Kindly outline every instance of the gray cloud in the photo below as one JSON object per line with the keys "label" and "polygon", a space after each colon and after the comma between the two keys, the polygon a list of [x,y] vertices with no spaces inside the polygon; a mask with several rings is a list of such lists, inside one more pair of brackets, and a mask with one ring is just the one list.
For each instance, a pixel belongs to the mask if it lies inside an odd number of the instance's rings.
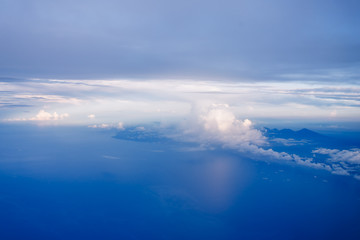
{"label": "gray cloud", "polygon": [[358,30],[360,19],[358,12],[360,4],[355,1],[327,1],[323,0],[290,2],[285,0],[265,1],[260,0],[224,1],[206,1],[202,0],[190,1],[147,1],[143,0],[129,1],[78,1],[5,0],[0,2],[0,27],[2,34],[0,38],[0,74],[4,76],[32,76],[73,78],[126,77],[146,78],[151,77],[170,77],[175,78],[188,77],[203,79],[221,79],[292,80],[287,75],[305,75],[302,80],[314,80],[306,76],[312,76],[316,73],[323,73],[316,80],[321,81],[331,78],[339,81],[341,77],[332,75],[334,69],[340,70],[350,76],[346,81],[357,81],[360,72],[354,70],[359,62],[360,34]]}

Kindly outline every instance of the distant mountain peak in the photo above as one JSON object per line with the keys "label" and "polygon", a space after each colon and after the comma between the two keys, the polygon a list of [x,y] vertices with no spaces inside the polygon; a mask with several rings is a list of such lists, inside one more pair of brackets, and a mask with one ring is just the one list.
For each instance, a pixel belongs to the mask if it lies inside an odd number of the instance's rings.
{"label": "distant mountain peak", "polygon": [[299,132],[304,132],[308,133],[310,132],[313,133],[317,133],[313,131],[306,128],[301,128],[303,129],[296,131]]}
{"label": "distant mountain peak", "polygon": [[265,129],[267,130],[265,134],[266,135],[271,138],[279,138],[290,139],[288,138],[300,140],[304,139],[311,140],[316,140],[321,138],[325,138],[327,137],[314,131],[310,130],[306,128],[302,128],[301,130],[296,131],[289,129],[280,129],[282,130],[274,129]]}

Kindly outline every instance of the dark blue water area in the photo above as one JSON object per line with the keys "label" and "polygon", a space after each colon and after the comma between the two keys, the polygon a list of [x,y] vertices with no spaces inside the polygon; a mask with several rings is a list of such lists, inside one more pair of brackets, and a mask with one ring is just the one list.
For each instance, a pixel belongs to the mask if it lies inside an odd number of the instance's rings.
{"label": "dark blue water area", "polygon": [[77,127],[44,127],[17,125],[0,125],[0,239],[360,239],[360,181],[350,177],[333,175],[325,171],[284,164],[250,160],[233,151],[222,150],[200,151],[180,143],[145,142],[129,141],[112,138],[117,132]]}

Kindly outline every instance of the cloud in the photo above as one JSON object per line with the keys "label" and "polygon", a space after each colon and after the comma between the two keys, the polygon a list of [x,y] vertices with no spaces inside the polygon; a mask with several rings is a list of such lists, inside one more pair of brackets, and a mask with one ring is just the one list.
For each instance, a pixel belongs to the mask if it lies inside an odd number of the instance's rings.
{"label": "cloud", "polygon": [[329,157],[325,160],[331,167],[332,168],[331,172],[335,174],[342,175],[352,175],[357,179],[360,180],[360,179],[359,175],[354,175],[352,174],[360,171],[360,149],[356,148],[351,149],[347,150],[331,149],[323,148],[319,148],[311,152],[314,154],[326,155]]}
{"label": "cloud", "polygon": [[280,82],[244,83],[225,81],[195,81],[191,79],[168,79],[128,80],[124,79],[104,80],[39,79],[29,79],[22,82],[0,82],[0,88],[4,91],[0,96],[0,106],[3,106],[0,116],[2,118],[10,118],[17,111],[21,112],[42,109],[45,103],[48,109],[61,107],[72,115],[71,121],[77,124],[81,121],[88,124],[83,116],[101,115],[102,122],[112,122],[117,119],[130,122],[139,121],[157,121],[177,118],[182,119],[189,114],[192,106],[203,102],[218,103],[227,103],[232,106],[232,111],[241,116],[245,116],[250,119],[271,119],[299,121],[305,118],[315,120],[329,118],[331,112],[336,111],[336,117],[331,117],[331,121],[356,121],[360,117],[358,109],[360,109],[359,86],[345,83],[340,86],[336,85],[330,87],[326,84],[311,84],[298,82],[286,83]]}
{"label": "cloud", "polygon": [[7,121],[55,121],[62,120],[69,117],[69,113],[59,114],[56,112],[52,113],[47,112],[44,110],[40,110],[36,116],[35,117],[27,118],[19,118],[7,119]]}
{"label": "cloud", "polygon": [[88,116],[89,119],[94,119],[95,117],[95,115],[93,114],[91,114],[89,115]]}
{"label": "cloud", "polygon": [[225,104],[213,104],[208,107],[196,109],[193,114],[197,115],[194,120],[187,124],[184,133],[184,141],[199,142],[203,148],[207,146],[210,148],[214,145],[219,145],[224,148],[233,149],[246,155],[256,160],[263,160],[282,161],[286,162],[323,170],[332,171],[331,167],[323,163],[317,163],[311,158],[307,158],[301,157],[295,154],[291,154],[284,152],[278,152],[266,147],[270,145],[267,138],[263,136],[262,132],[254,128],[253,123],[248,119],[243,120],[237,119],[230,109],[229,105]]}
{"label": "cloud", "polygon": [[120,121],[117,125],[117,129],[125,129],[124,126],[125,125],[121,122]]}
{"label": "cloud", "polygon": [[[210,106],[194,108],[192,121],[188,121],[183,130],[182,140],[199,143],[200,145],[200,150],[208,149],[212,149],[217,145],[227,149],[232,149],[242,153],[246,156],[255,160],[266,161],[274,161],[293,164],[328,171],[334,174],[341,175],[353,176],[357,179],[360,179],[360,175],[354,174],[360,170],[360,149],[355,148],[348,150],[344,150],[320,148],[312,151],[313,154],[329,155],[329,157],[325,162],[315,155],[313,158],[300,156],[296,154],[292,154],[285,152],[279,152],[269,148],[270,144],[270,140],[265,137],[262,132],[254,128],[253,124],[249,119],[241,120],[236,117],[227,104],[211,104]],[[295,144],[305,144],[301,141],[290,140],[290,145],[285,141],[285,145],[291,146]],[[280,143],[284,143],[281,139]]]}
{"label": "cloud", "polygon": [[29,120],[34,121],[47,121],[52,120],[56,121],[57,120],[61,120],[65,118],[69,117],[69,114],[65,113],[66,114],[58,114],[55,112],[52,114],[44,110],[40,110],[38,114],[34,117],[29,119]]}
{"label": "cloud", "polygon": [[360,149],[356,148],[355,148],[348,150],[329,149],[325,148],[318,148],[320,149],[313,150],[312,153],[315,153],[324,155],[328,155],[329,157],[327,160],[331,162],[344,162],[352,164],[360,164]]}
{"label": "cloud", "polygon": [[101,156],[106,159],[115,160],[117,160],[122,159],[116,156],[106,155]]}
{"label": "cloud", "polygon": [[35,101],[43,103],[43,102],[48,103],[55,103],[68,104],[72,104],[77,105],[81,103],[81,100],[75,97],[68,97],[59,95],[55,95],[35,94],[17,94],[13,96],[13,97],[19,100],[31,101]]}
{"label": "cloud", "polygon": [[249,145],[253,144],[258,146],[266,144],[266,139],[259,130],[253,128],[253,124],[249,119],[241,120],[237,119],[234,114],[230,110],[229,106],[225,104],[212,104],[209,108],[205,108],[200,113],[198,117],[198,126],[202,133],[203,138],[209,141],[222,143],[230,147],[245,148]]}
{"label": "cloud", "polygon": [[102,129],[113,128],[108,124],[93,124],[95,125],[90,125],[87,127],[92,128],[104,128]]}
{"label": "cloud", "polygon": [[309,141],[305,140],[307,139],[297,140],[291,138],[287,139],[281,138],[276,138],[269,140],[272,142],[286,146],[294,146],[303,145]]}
{"label": "cloud", "polygon": [[[327,81],[320,74],[314,73],[314,69],[340,68],[351,72],[349,78],[332,74],[332,81],[350,81],[358,78],[358,71],[348,69],[357,67],[358,60],[359,32],[358,1],[340,1],[330,4],[325,0],[286,1],[282,0],[268,1],[230,0],[218,5],[216,1],[193,0],[190,8],[188,1],[148,1],[144,0],[128,1],[109,0],[105,3],[98,1],[32,1],[25,9],[21,3],[29,1],[1,1],[0,16],[0,28],[4,37],[0,39],[0,57],[2,75],[7,76],[13,75],[86,77],[103,76],[112,78],[116,77],[133,76],[147,77],[172,76],[226,78],[240,79],[244,77],[254,76],[259,79],[266,80],[280,74],[300,74],[311,72],[311,77],[301,78],[310,81],[316,79]],[[58,36],[67,36],[65,40]],[[21,53],[15,49],[22,49]]]}
{"label": "cloud", "polygon": [[350,169],[346,169],[342,166],[337,164],[333,164],[332,167],[332,171],[330,171],[334,174],[341,175],[349,176],[350,175],[349,170]]}
{"label": "cloud", "polygon": [[124,123],[120,122],[116,124],[107,124],[105,123],[99,124],[90,125],[87,127],[91,128],[108,129],[116,129],[121,130],[125,129],[123,124]]}

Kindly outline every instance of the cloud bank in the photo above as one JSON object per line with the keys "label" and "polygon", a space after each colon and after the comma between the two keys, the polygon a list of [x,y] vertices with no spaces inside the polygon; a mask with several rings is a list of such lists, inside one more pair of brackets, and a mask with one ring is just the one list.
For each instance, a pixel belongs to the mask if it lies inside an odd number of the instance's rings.
{"label": "cloud bank", "polygon": [[203,102],[216,103],[226,103],[232,106],[232,111],[238,115],[254,120],[262,119],[266,121],[281,120],[287,120],[296,121],[309,120],[325,122],[334,121],[342,122],[357,121],[360,116],[360,89],[358,85],[345,84],[329,86],[325,84],[311,84],[298,82],[286,83],[279,82],[263,83],[248,83],[213,81],[194,81],[190,79],[176,80],[171,79],[129,80],[124,79],[110,80],[71,80],[49,79],[25,79],[17,81],[4,81],[0,81],[0,106],[2,110],[0,114],[0,119],[12,118],[21,112],[37,111],[45,107],[49,109],[60,109],[72,115],[68,122],[89,124],[89,120],[96,125],[106,122],[113,122],[117,119],[132,123],[140,121],[157,121],[165,119],[182,119],[189,114],[193,106]]}
{"label": "cloud bank", "polygon": [[314,155],[314,158],[300,156],[295,154],[290,154],[286,152],[278,152],[271,149],[269,140],[258,130],[254,128],[253,124],[249,119],[241,120],[236,118],[227,104],[213,104],[206,108],[202,108],[198,113],[192,123],[187,124],[187,130],[184,130],[185,140],[200,143],[203,148],[210,148],[215,145],[228,149],[236,150],[255,160],[272,161],[279,161],[328,171],[334,174],[343,175],[351,175],[357,178],[355,173],[359,170],[360,162],[360,149],[342,150],[321,148],[312,151],[313,154],[325,154],[330,156],[327,161],[321,161]]}

